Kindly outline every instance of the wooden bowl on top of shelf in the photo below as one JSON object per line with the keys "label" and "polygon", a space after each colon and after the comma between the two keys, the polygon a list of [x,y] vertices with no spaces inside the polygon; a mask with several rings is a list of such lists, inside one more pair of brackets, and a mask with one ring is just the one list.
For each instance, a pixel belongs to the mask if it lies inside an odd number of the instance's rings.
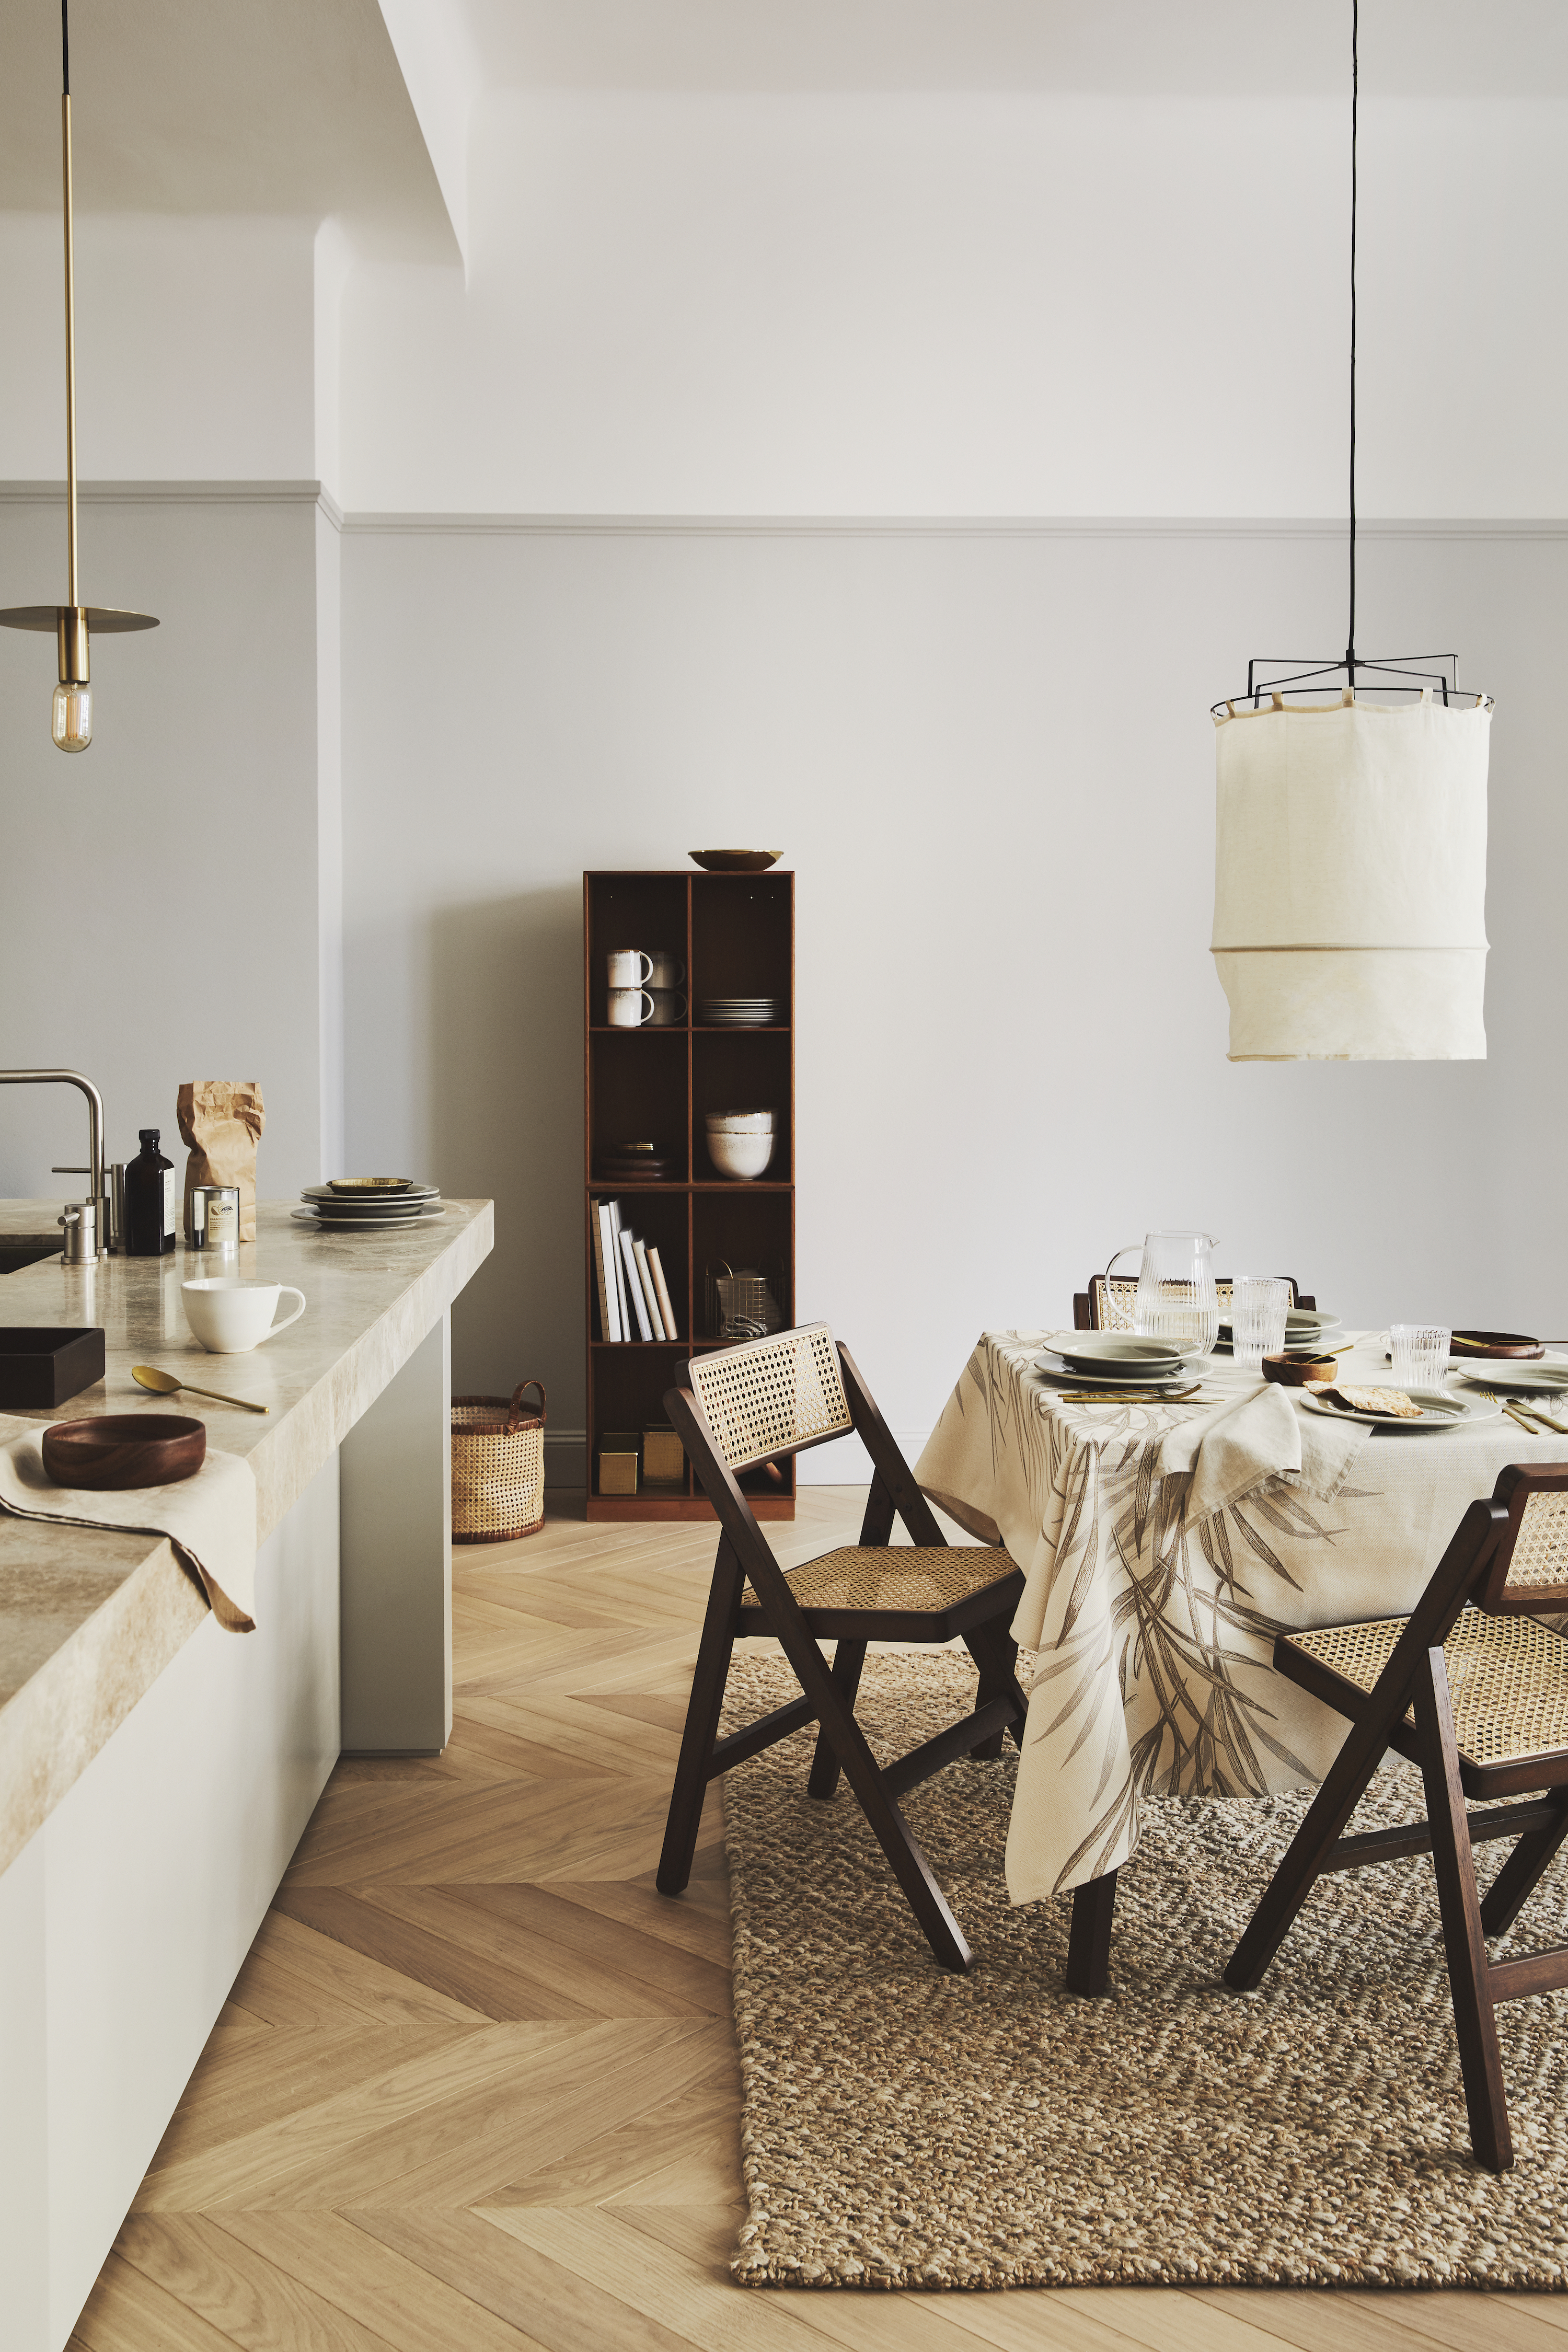
{"label": "wooden bowl on top of shelf", "polygon": [[689,852],[689,856],[700,868],[714,872],[763,872],[774,864],[783,853],[778,851],[728,849],[714,849],[700,852]]}

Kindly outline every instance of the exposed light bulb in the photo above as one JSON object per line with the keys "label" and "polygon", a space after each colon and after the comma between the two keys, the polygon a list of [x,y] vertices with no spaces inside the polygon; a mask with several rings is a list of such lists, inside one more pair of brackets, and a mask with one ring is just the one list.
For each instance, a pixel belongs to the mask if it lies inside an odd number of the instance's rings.
{"label": "exposed light bulb", "polygon": [[59,682],[53,692],[52,737],[57,747],[65,752],[79,752],[88,748],[91,740],[91,687],[85,682]]}

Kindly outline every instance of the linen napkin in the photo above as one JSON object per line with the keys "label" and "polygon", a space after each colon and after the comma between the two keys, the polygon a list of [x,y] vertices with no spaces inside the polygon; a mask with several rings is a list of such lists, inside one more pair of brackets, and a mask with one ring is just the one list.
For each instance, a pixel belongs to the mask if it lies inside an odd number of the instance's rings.
{"label": "linen napkin", "polygon": [[1328,1501],[1344,1481],[1369,1433],[1363,1424],[1339,1424],[1299,1412],[1287,1387],[1268,1383],[1174,1426],[1162,1438],[1157,1465],[1162,1475],[1191,1475],[1192,1483],[1184,1502],[1184,1516],[1189,1524],[1215,1515],[1271,1476],[1289,1475]]}
{"label": "linen napkin", "polygon": [[204,1591],[216,1618],[226,1630],[241,1633],[255,1630],[256,1481],[248,1462],[210,1449],[195,1476],[173,1485],[110,1493],[64,1488],[52,1482],[43,1465],[41,1430],[33,1429],[0,1446],[0,1509],[19,1517],[167,1538],[181,1565]]}

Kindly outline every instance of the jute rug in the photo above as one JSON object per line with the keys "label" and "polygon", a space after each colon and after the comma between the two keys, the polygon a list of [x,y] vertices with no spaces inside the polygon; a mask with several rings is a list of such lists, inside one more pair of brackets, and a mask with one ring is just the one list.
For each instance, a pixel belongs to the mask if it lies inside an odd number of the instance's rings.
{"label": "jute rug", "polygon": [[[814,1734],[804,1732],[725,1780],[749,2215],[731,2271],[743,2284],[949,2289],[1132,2283],[1473,2284],[1562,2289],[1568,2282],[1568,1994],[1506,2004],[1499,2013],[1518,2165],[1501,2180],[1479,2168],[1469,2150],[1430,1863],[1417,1859],[1321,1881],[1259,1993],[1237,1997],[1219,1983],[1224,1965],[1308,1799],[1162,1801],[1120,1889],[1109,2000],[1073,2000],[1063,1990],[1069,1900],[1011,1909],[1002,1875],[1012,1761],[957,1764],[907,1799],[906,1810],[978,1958],[967,1979],[938,1970],[849,1792],[823,1806],[803,1793]],[[972,1704],[973,1675],[946,1653],[869,1659],[858,1712],[878,1753],[899,1755]],[[795,1693],[782,1661],[737,1659],[727,1713],[732,1726]],[[1568,1869],[1558,1867],[1528,1907],[1510,1950],[1568,1939]],[[1357,1811],[1356,1827],[1419,1815],[1419,1782],[1403,1769]]]}

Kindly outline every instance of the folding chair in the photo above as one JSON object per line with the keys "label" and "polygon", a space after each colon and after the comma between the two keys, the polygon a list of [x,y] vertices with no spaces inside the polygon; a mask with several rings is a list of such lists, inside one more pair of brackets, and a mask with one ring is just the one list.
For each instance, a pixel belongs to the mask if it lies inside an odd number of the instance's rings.
{"label": "folding chair", "polygon": [[[1228,1964],[1225,1981],[1237,1990],[1256,1990],[1319,1874],[1428,1852],[1433,1857],[1471,2140],[1479,2161],[1500,2173],[1514,2160],[1495,2018],[1495,2003],[1568,1986],[1568,1946],[1500,1962],[1489,1959],[1485,1939],[1506,1933],[1568,1835],[1568,1643],[1537,1619],[1568,1611],[1568,1464],[1505,1467],[1489,1499],[1473,1501],[1412,1615],[1279,1635],[1273,1653],[1276,1669],[1349,1717],[1352,1729]],[[1427,1821],[1347,1837],[1342,1832],[1387,1748],[1420,1766]],[[1518,1840],[1484,1898],[1478,1898],[1472,1847],[1503,1836]],[[1469,1813],[1464,1801],[1538,1792],[1525,1802]]]}
{"label": "folding chair", "polygon": [[[663,1894],[676,1895],[689,1884],[707,1783],[809,1723],[820,1727],[806,1789],[814,1799],[832,1799],[843,1770],[941,1965],[967,1971],[973,1957],[897,1801],[960,1755],[996,1756],[1008,1731],[1020,1745],[1027,1703],[1016,1677],[1016,1648],[1008,1631],[1025,1580],[1004,1548],[950,1546],[847,1353],[819,1323],[703,1355],[682,1368],[664,1401],[721,1528],[657,1883]],[[776,1561],[737,1479],[749,1469],[856,1431],[875,1466],[859,1540],[787,1572]],[[974,1711],[891,1765],[879,1768],[853,1714],[868,1641],[941,1644],[961,1636],[980,1673]],[[734,1641],[760,1634],[778,1639],[800,1685],[802,1696],[742,1729],[717,1737]],[[912,1546],[889,1544],[895,1515],[902,1519]],[[818,1643],[836,1643],[831,1667]]]}

